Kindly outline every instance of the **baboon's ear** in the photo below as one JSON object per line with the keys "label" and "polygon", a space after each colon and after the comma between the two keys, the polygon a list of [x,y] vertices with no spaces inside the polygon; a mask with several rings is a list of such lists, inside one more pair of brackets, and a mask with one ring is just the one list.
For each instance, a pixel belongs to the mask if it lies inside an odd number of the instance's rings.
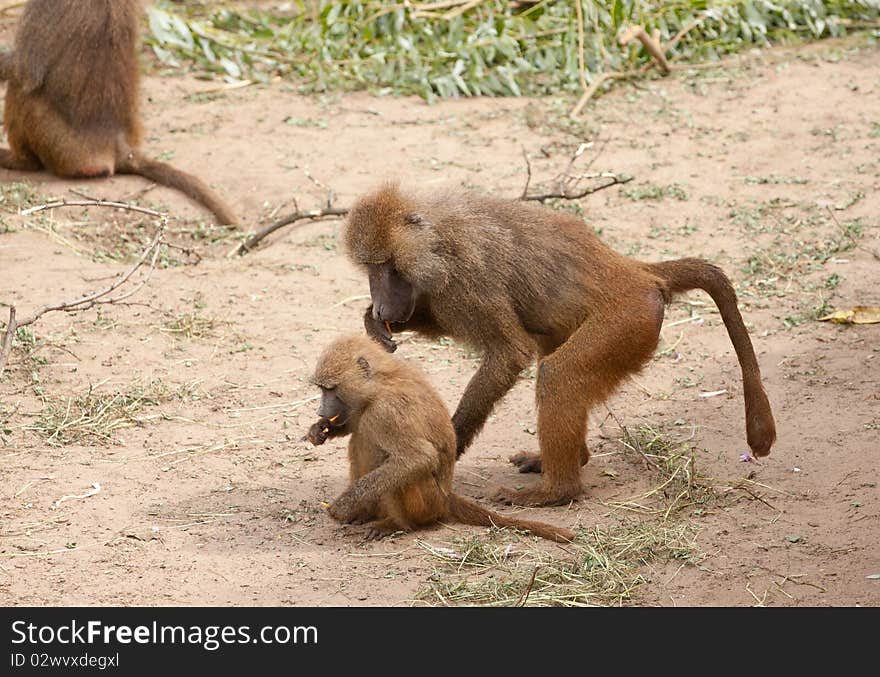
{"label": "baboon's ear", "polygon": [[426,225],[426,221],[424,219],[420,214],[414,212],[407,214],[404,218],[405,222],[409,225],[418,226]]}
{"label": "baboon's ear", "polygon": [[357,363],[360,368],[362,372],[364,377],[368,379],[372,377],[372,370],[371,366],[366,358],[362,356],[357,358]]}

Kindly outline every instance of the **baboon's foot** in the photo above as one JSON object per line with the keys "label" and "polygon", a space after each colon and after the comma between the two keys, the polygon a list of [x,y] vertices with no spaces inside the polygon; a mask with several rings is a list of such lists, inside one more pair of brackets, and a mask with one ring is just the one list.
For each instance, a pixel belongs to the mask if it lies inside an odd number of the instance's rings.
{"label": "baboon's foot", "polygon": [[[521,473],[542,473],[542,457],[540,453],[526,452],[521,452],[509,457],[509,461],[517,467]],[[585,444],[580,451],[580,463],[582,467],[588,463],[590,456]]]}
{"label": "baboon's foot", "polygon": [[391,535],[396,532],[402,531],[397,523],[389,519],[385,519],[369,523],[367,527],[364,538],[367,541],[377,541]]}
{"label": "baboon's foot", "polygon": [[540,453],[526,452],[520,452],[509,457],[509,461],[517,467],[520,473],[540,473],[542,470],[542,462]]}
{"label": "baboon's foot", "polygon": [[568,486],[553,486],[543,482],[533,488],[516,490],[503,487],[496,489],[492,496],[493,500],[509,505],[529,507],[537,507],[565,505],[576,499],[582,492],[582,488],[579,484]]}

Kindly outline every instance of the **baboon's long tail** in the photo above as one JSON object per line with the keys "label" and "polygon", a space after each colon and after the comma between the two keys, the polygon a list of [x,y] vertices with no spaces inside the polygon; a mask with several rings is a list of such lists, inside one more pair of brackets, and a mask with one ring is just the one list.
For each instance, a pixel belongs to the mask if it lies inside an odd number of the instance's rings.
{"label": "baboon's long tail", "polygon": [[454,494],[449,494],[449,507],[451,517],[460,523],[478,526],[510,527],[528,531],[540,537],[564,543],[571,542],[575,536],[574,531],[540,522],[523,520],[507,517],[487,509],[471,501]]}
{"label": "baboon's long tail", "polygon": [[136,174],[162,185],[179,190],[195,201],[201,204],[214,214],[220,224],[225,225],[237,224],[237,217],[231,208],[210,188],[201,179],[177,169],[166,163],[148,158],[137,152],[133,152],[129,157],[117,164],[116,171],[123,174]]}
{"label": "baboon's long tail", "polygon": [[721,269],[705,260],[693,258],[684,258],[676,260],[646,265],[649,270],[667,282],[669,292],[673,294],[699,288],[706,291],[717,305],[737,355],[742,372],[748,445],[756,456],[767,456],[776,438],[775,424],[768,398],[762,384],[758,363],[747,331],[737,305],[737,297],[729,280]]}

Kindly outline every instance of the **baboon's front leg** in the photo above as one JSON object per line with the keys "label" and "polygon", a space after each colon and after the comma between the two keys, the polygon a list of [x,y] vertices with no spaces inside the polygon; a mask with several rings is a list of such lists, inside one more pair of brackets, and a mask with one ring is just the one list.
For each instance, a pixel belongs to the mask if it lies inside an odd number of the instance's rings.
{"label": "baboon's front leg", "polygon": [[495,405],[510,389],[516,382],[520,372],[529,365],[532,359],[531,355],[512,348],[504,352],[487,353],[479,369],[469,382],[452,419],[457,437],[457,457],[460,457],[481,429]]}

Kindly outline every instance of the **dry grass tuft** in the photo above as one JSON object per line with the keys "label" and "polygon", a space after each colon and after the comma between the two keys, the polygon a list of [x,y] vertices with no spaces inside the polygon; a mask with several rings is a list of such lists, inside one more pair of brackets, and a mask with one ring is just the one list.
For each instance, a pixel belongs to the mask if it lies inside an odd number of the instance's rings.
{"label": "dry grass tuft", "polygon": [[634,590],[647,581],[642,572],[643,567],[651,562],[676,560],[693,564],[701,559],[695,548],[696,528],[688,523],[670,525],[666,523],[625,521],[614,527],[597,527],[581,531],[573,544],[549,552],[524,539],[515,544],[497,543],[480,536],[457,540],[447,546],[433,546],[421,540],[417,543],[435,558],[434,570],[426,585],[418,594],[419,601],[447,606],[462,605],[505,606],[621,606],[630,599]]}
{"label": "dry grass tuft", "polygon": [[36,422],[25,429],[34,431],[51,444],[58,445],[81,443],[113,443],[115,431],[141,424],[144,419],[138,415],[146,408],[166,402],[192,396],[195,384],[188,384],[172,389],[160,380],[152,380],[144,383],[133,383],[122,389],[106,392],[100,392],[91,386],[85,393],[55,400],[44,398],[44,408],[36,417]]}
{"label": "dry grass tuft", "polygon": [[215,318],[201,316],[198,312],[190,312],[182,315],[168,322],[163,323],[159,328],[161,332],[190,339],[198,339],[215,337],[219,326],[228,323]]}
{"label": "dry grass tuft", "polygon": [[718,497],[710,479],[699,474],[696,469],[694,451],[688,440],[675,442],[652,426],[644,424],[632,429],[624,427],[622,441],[625,454],[638,455],[645,464],[659,475],[660,483],[645,493],[623,501],[608,502],[607,506],[647,515],[659,516],[665,521],[685,509],[702,510]]}

